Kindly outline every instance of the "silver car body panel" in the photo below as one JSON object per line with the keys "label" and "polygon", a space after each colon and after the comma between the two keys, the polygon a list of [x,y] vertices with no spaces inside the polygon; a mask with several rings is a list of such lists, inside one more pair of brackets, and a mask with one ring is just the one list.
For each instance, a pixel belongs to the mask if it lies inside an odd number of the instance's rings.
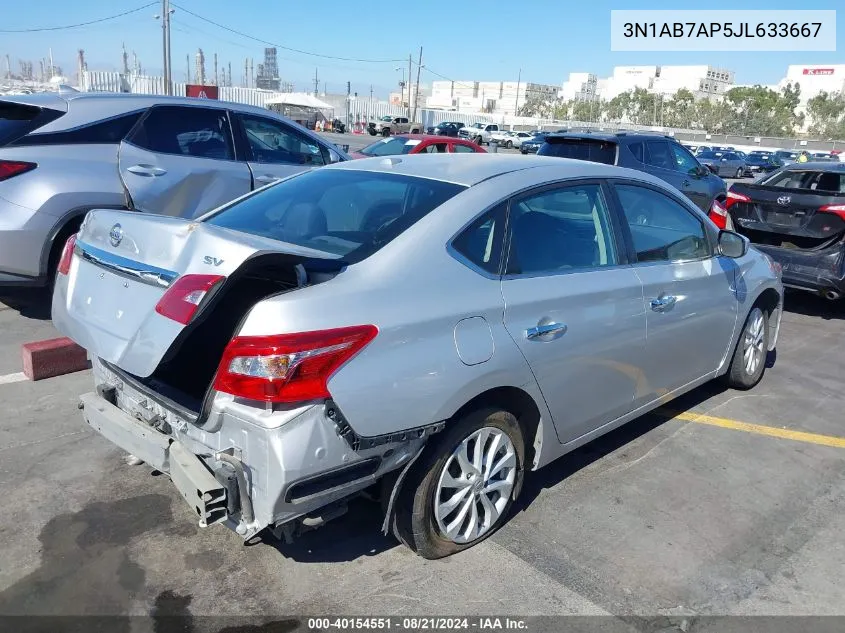
{"label": "silver car body panel", "polygon": [[[123,169],[118,170],[119,144],[51,145],[0,146],[0,159],[35,162],[38,168],[0,183],[0,283],[37,283],[45,278],[50,254],[55,239],[69,222],[81,219],[88,210],[99,208],[128,208],[130,200],[138,210],[195,217],[266,183],[258,180],[253,184],[250,166],[244,161],[226,161],[152,153],[129,145],[120,157]],[[108,118],[144,110],[157,104],[229,109],[237,112],[257,114],[293,126],[299,134],[334,152],[344,160],[349,158],[342,150],[314,133],[267,109],[222,101],[143,95],[88,93],[66,94],[2,95],[1,101],[32,105],[61,111],[63,115],[32,132],[28,138],[37,140],[38,135],[73,130]],[[147,165],[170,172],[160,177],[125,173],[126,187],[119,171],[138,165]],[[301,165],[261,165],[261,176],[271,173],[278,177],[303,170]]]}
{"label": "silver car body panel", "polygon": [[[397,439],[401,432],[447,422],[470,401],[496,388],[519,388],[533,400],[540,414],[533,467],[540,466],[725,371],[747,314],[761,293],[770,288],[782,296],[782,284],[764,256],[753,249],[736,261],[714,256],[705,261],[667,265],[634,264],[544,276],[503,278],[478,272],[450,249],[451,239],[480,214],[523,191],[573,179],[622,178],[646,183],[684,199],[663,181],[646,173],[593,163],[546,157],[443,155],[352,161],[323,168],[353,171],[386,171],[457,183],[469,186],[364,260],[349,266],[327,281],[263,299],[253,306],[239,325],[240,335],[262,335],[374,324],[380,332],[357,356],[334,373],[328,384],[332,401],[357,436],[389,438],[395,461],[383,460],[376,476],[400,467],[426,440]],[[233,448],[241,457],[255,502],[255,524],[244,527],[234,515],[226,523],[248,533],[263,525],[287,521],[356,489],[357,484],[301,508],[290,508],[283,496],[287,483],[379,453],[354,450],[327,416],[325,403],[294,407],[254,405],[212,390],[207,420],[198,425],[125,385],[117,390],[119,408],[133,417],[159,416],[171,423],[173,437],[196,455]],[[136,376],[148,376],[183,326],[157,315],[151,308],[164,289],[135,280],[124,290],[128,277],[76,256],[69,275],[58,278],[52,306],[56,327],[91,351],[97,381],[117,385],[122,380],[97,360],[97,356]],[[202,222],[97,210],[90,214],[79,236],[80,242],[178,274],[208,271],[200,256],[211,249],[225,261],[218,272],[228,276],[252,253],[264,250],[326,257],[324,253],[224,229]],[[522,334],[546,317],[567,325],[565,335],[528,343]],[[656,314],[649,307],[652,293],[675,292],[677,312]],[[108,243],[108,229],[120,221],[126,235],[117,249]],[[691,212],[706,217],[689,202],[683,202]]]}

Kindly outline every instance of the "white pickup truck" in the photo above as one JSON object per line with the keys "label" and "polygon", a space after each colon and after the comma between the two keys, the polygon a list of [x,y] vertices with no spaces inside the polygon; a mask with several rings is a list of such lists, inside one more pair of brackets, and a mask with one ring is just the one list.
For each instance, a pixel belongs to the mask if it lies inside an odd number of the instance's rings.
{"label": "white pickup truck", "polygon": [[422,124],[417,122],[410,122],[407,117],[395,117],[388,115],[380,117],[377,121],[368,123],[368,131],[370,135],[374,135],[390,136],[394,134],[414,133],[415,134],[419,133],[423,128]]}
{"label": "white pickup truck", "polygon": [[478,122],[470,126],[459,129],[459,137],[471,140],[481,145],[485,143],[489,145],[493,133],[499,131],[499,126],[496,124],[491,124],[482,122]]}

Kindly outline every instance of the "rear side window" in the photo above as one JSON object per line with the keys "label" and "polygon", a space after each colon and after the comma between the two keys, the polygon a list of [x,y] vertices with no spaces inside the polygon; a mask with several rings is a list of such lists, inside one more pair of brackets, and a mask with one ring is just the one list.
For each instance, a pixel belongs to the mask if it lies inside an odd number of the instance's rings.
{"label": "rear side window", "polygon": [[0,101],[0,147],[7,145],[62,115],[62,113],[54,110],[44,109],[29,105]]}
{"label": "rear side window", "polygon": [[22,138],[12,144],[17,146],[38,145],[64,145],[87,144],[119,144],[129,132],[144,112],[139,111],[104,120],[69,130],[42,134],[32,134]]}
{"label": "rear side window", "polygon": [[226,111],[220,109],[173,106],[154,107],[127,140],[140,147],[155,152],[213,159],[234,160],[232,136]]}
{"label": "rear side window", "polygon": [[499,274],[500,268],[506,209],[507,204],[501,204],[478,218],[458,235],[452,242],[453,248],[471,262],[483,270],[492,274]]}
{"label": "rear side window", "polygon": [[658,168],[674,170],[677,168],[677,164],[668,142],[664,141],[647,141],[645,144],[645,163]]}
{"label": "rear side window", "polygon": [[809,170],[787,170],[775,174],[761,183],[766,186],[829,192],[845,193],[845,172]]}
{"label": "rear side window", "polygon": [[554,138],[545,138],[545,144],[539,149],[539,155],[576,159],[613,165],[616,161],[616,143],[594,139]]}
{"label": "rear side window", "polygon": [[211,224],[334,254],[351,263],[364,259],[391,241],[430,212],[466,188],[452,183],[387,173],[333,169],[321,169],[307,172],[283,181],[224,209],[207,220]]}

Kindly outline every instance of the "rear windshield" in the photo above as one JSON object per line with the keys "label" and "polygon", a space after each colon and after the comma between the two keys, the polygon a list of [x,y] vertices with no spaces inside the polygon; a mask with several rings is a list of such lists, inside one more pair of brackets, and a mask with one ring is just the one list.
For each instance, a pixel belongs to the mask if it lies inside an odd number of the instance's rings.
{"label": "rear windshield", "polygon": [[794,189],[840,193],[845,193],[845,172],[841,172],[814,170],[785,170],[775,174],[759,183],[767,186]]}
{"label": "rear windshield", "polygon": [[410,139],[402,137],[388,137],[360,150],[360,153],[369,156],[384,156],[410,153],[421,141],[417,139]]}
{"label": "rear windshield", "polygon": [[428,179],[386,173],[336,169],[320,169],[290,178],[224,209],[207,220],[211,224],[331,253],[350,263],[361,261],[388,243],[434,209],[464,190],[465,186]]}
{"label": "rear windshield", "polygon": [[539,150],[538,155],[569,158],[614,165],[616,157],[616,144],[595,139],[553,139],[546,139],[546,143]]}
{"label": "rear windshield", "polygon": [[46,110],[33,106],[0,101],[0,147],[8,144],[27,134],[38,127],[44,125],[62,114],[53,110]]}

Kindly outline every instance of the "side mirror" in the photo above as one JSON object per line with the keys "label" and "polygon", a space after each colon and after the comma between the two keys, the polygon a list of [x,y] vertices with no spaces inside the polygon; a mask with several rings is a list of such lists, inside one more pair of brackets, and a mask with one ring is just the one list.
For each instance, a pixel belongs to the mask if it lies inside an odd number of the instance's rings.
{"label": "side mirror", "polygon": [[719,254],[726,257],[735,258],[741,258],[747,253],[749,244],[748,239],[741,235],[735,232],[726,230],[721,230],[718,236],[718,244]]}

